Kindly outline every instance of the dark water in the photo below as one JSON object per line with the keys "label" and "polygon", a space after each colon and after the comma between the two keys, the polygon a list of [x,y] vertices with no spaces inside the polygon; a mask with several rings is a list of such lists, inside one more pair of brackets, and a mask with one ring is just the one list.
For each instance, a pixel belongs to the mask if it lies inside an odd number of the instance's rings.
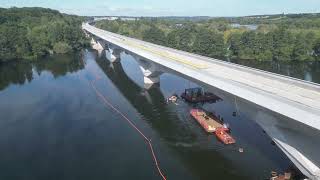
{"label": "dark water", "polygon": [[[205,134],[201,127],[187,114],[191,106],[181,101],[177,104],[165,104],[165,98],[175,92],[180,93],[185,88],[196,85],[174,75],[166,74],[161,75],[161,85],[144,91],[142,74],[134,60],[130,56],[123,54],[121,63],[112,65],[103,57],[98,57],[95,52],[87,51],[78,54],[52,57],[31,63],[9,63],[0,65],[0,179],[13,180],[28,179],[37,180],[48,179],[83,180],[92,179],[96,180],[105,179],[160,179],[153,162],[148,147],[138,133],[124,120],[110,108],[106,108],[98,98],[89,83],[98,75],[102,78],[96,82],[98,88],[110,101],[114,105],[131,118],[142,131],[151,138],[161,166],[168,179],[224,179],[228,180],[239,179],[267,179],[271,170],[283,171],[292,164],[276,146],[271,145],[271,141],[258,126],[244,116],[233,117],[231,113],[235,108],[232,104],[224,101],[205,105],[205,109],[214,110],[224,118],[232,127],[232,134],[237,141],[236,145],[226,146],[217,141],[216,136]],[[307,64],[290,70],[291,66],[281,65],[278,71],[285,72],[289,67],[290,75],[300,78],[307,77],[319,83],[319,64]],[[244,153],[237,152],[239,147],[244,148]]]}

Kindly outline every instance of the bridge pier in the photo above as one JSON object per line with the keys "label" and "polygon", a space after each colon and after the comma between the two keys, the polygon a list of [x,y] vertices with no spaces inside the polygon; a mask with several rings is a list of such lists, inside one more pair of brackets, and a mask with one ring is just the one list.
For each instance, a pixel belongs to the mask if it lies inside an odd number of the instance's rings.
{"label": "bridge pier", "polygon": [[105,49],[106,44],[105,42],[100,40],[96,40],[95,38],[91,38],[91,42],[90,43],[92,48],[98,51],[99,56],[101,56],[102,53]]}
{"label": "bridge pier", "polygon": [[161,71],[159,66],[154,63],[145,60],[138,57],[134,57],[139,64],[139,66],[143,74],[144,78],[144,84],[146,89],[148,89],[154,85],[155,84],[160,84],[160,76],[163,72]]}
{"label": "bridge pier", "polygon": [[111,63],[120,62],[120,55],[123,50],[119,48],[114,47],[110,47],[110,44],[108,50],[109,54],[108,59],[109,59]]}
{"label": "bridge pier", "polygon": [[83,30],[83,31],[85,35],[85,37],[90,38],[90,34],[85,30]]}

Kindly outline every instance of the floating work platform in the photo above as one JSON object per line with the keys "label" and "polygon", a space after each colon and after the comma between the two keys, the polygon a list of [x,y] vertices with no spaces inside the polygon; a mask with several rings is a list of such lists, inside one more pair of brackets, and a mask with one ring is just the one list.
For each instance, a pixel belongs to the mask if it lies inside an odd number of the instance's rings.
{"label": "floating work platform", "polygon": [[229,134],[227,133],[230,131],[228,127],[217,117],[212,113],[206,111],[202,109],[192,108],[190,111],[191,116],[204,128],[206,132],[210,133],[214,133],[220,141],[221,141],[225,144],[234,144],[235,142],[234,138]]}
{"label": "floating work platform", "polygon": [[221,122],[213,113],[209,113],[201,109],[193,108],[195,109],[191,109],[190,112],[191,116],[209,133],[212,133],[216,131],[216,129],[224,127],[223,126],[222,120]]}
{"label": "floating work platform", "polygon": [[190,89],[185,89],[185,93],[184,91],[181,95],[181,99],[182,98],[186,101],[192,103],[198,103],[203,102],[201,103],[208,102],[215,102],[221,100],[221,98],[212,93],[208,92],[206,92],[201,88],[188,88]]}

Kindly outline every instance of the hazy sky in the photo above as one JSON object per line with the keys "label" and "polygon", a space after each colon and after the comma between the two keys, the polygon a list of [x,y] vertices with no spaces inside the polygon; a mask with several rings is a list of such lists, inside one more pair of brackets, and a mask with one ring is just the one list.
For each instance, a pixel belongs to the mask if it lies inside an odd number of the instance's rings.
{"label": "hazy sky", "polygon": [[292,13],[305,13],[320,12],[320,0],[194,0],[190,1],[186,0],[0,0],[0,7],[10,7],[14,6],[19,7],[28,7],[32,6],[53,8],[63,12],[81,15],[117,15],[140,16],[175,16],[173,15],[182,16],[238,16],[260,14]]}

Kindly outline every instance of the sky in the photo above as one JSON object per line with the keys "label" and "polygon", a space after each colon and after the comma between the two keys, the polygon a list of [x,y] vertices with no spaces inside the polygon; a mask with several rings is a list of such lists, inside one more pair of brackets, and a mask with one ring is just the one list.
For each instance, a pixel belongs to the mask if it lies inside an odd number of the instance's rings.
{"label": "sky", "polygon": [[320,0],[191,0],[193,1],[185,0],[0,0],[0,7],[4,7],[6,8],[15,6],[16,7],[43,7],[55,9],[65,13],[72,14],[94,16],[215,16],[213,17],[222,16],[241,16],[266,14],[293,13],[313,13],[320,12]]}

